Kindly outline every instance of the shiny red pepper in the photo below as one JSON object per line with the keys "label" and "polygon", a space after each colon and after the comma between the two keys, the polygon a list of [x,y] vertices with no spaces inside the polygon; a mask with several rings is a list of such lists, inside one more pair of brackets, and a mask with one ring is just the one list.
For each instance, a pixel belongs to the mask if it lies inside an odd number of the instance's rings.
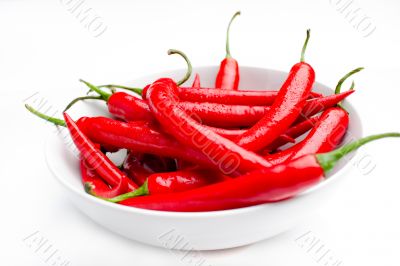
{"label": "shiny red pepper", "polygon": [[331,107],[332,107],[336,106],[339,102],[343,100],[353,93],[354,93],[354,90],[350,90],[345,92],[328,96],[322,97],[317,100],[311,100],[306,104],[301,112],[301,113],[294,123],[296,124],[301,122],[304,121],[310,117],[323,111]]}
{"label": "shiny red pepper", "polygon": [[87,163],[82,159],[80,165],[81,170],[81,174],[82,182],[86,191],[86,192],[94,194],[103,198],[112,198],[122,194],[127,191],[127,185],[126,180],[122,179],[120,183],[113,188],[110,188],[99,176],[95,171],[91,170],[87,167]]}
{"label": "shiny red pepper", "polygon": [[322,114],[319,120],[304,140],[281,152],[265,156],[264,158],[274,165],[292,160],[307,154],[311,154],[328,152],[334,149],[341,141],[347,130],[349,122],[348,113],[341,108],[335,107],[327,110]]}
{"label": "shiny red pepper", "polygon": [[127,186],[122,188],[122,190],[133,190],[138,187],[135,183],[128,178],[112,163],[108,157],[103,154],[89,139],[81,130],[69,116],[68,114],[64,113],[65,122],[70,133],[72,139],[79,151],[82,157],[88,165],[106,181],[110,186],[114,187],[122,184],[126,183]]}
{"label": "shiny red pepper", "polygon": [[128,206],[153,210],[183,212],[216,211],[251,206],[271,202],[279,201],[294,197],[303,191],[324,180],[325,175],[329,172],[342,157],[363,145],[373,140],[388,137],[400,137],[400,133],[384,133],[386,134],[375,135],[364,138],[346,145],[334,151],[328,153],[313,155],[305,155],[287,163],[278,165],[253,172],[227,181],[206,186],[189,191],[178,193],[132,198],[120,202],[120,204]]}
{"label": "shiny red pepper", "polygon": [[[136,152],[152,154],[164,157],[175,158],[190,161],[196,164],[208,167],[215,167],[215,164],[211,163],[209,158],[201,152],[188,147],[184,147],[174,139],[165,134],[158,131],[147,123],[141,122],[140,121],[127,123],[104,117],[98,117],[86,118],[87,117],[78,119],[79,126],[84,133],[93,141],[102,145],[108,145],[116,148],[132,150]],[[66,126],[64,120],[51,117],[37,111],[28,105],[25,107],[32,113],[39,117],[59,126]]]}
{"label": "shiny red pepper", "polygon": [[269,166],[268,162],[259,156],[240,147],[231,141],[220,136],[191,118],[186,112],[177,105],[179,101],[176,90],[177,86],[171,79],[165,78],[156,81],[151,85],[147,91],[147,97],[150,109],[159,123],[165,131],[175,137],[178,141],[184,145],[200,152],[207,157],[210,163],[220,168],[223,173],[232,173],[237,170],[241,172],[246,172]]}
{"label": "shiny red pepper", "polygon": [[113,198],[106,199],[111,202],[118,202],[139,196],[167,194],[175,193],[187,191],[208,185],[213,183],[230,180],[228,177],[219,175],[220,174],[207,170],[185,170],[163,173],[156,173],[149,176],[142,186],[135,191],[120,195]]}
{"label": "shiny red pepper", "polygon": [[[213,88],[204,88],[182,87],[178,87],[177,91],[178,91],[179,98],[183,101],[196,102],[205,102],[226,104],[237,105],[246,105],[267,106],[272,105],[279,91],[268,90],[270,91],[260,90],[254,90],[256,91],[248,90],[235,91],[231,90],[216,90]],[[322,97],[323,95],[311,91],[310,96],[314,98]],[[146,92],[149,86],[148,84],[142,91],[142,98],[146,100]],[[127,90],[133,90],[136,88],[130,88]]]}
{"label": "shiny red pepper", "polygon": [[[246,131],[246,129],[230,129],[220,128],[205,126],[207,128],[213,131],[221,136],[231,140],[233,140],[235,139]],[[293,143],[295,142],[294,138],[286,134],[282,134],[277,140],[278,140],[283,143],[289,143],[289,142]]]}
{"label": "shiny red pepper", "polygon": [[255,151],[260,151],[270,144],[279,136],[285,132],[298,117],[301,111],[306,104],[306,100],[309,96],[315,79],[315,74],[313,68],[308,64],[304,62],[304,54],[309,38],[309,29],[307,32],[307,37],[303,47],[300,63],[295,64],[290,71],[287,79],[280,90],[273,104],[267,113],[257,124],[252,127],[244,134],[237,139],[238,144],[248,150]]}
{"label": "shiny red pepper", "polygon": [[240,78],[238,62],[231,56],[229,42],[229,38],[230,28],[232,23],[236,16],[240,15],[240,12],[236,12],[232,18],[228,26],[226,36],[226,55],[225,59],[221,62],[219,70],[216,79],[215,83],[215,87],[226,90],[238,90],[239,80]]}
{"label": "shiny red pepper", "polygon": [[119,148],[123,148],[135,151],[135,152],[152,154],[164,157],[176,158],[191,161],[197,164],[209,167],[215,167],[204,154],[188,147],[184,147],[174,139],[150,127],[146,127],[141,124],[137,125],[133,122],[127,123],[103,117],[93,117],[87,122],[86,129],[89,138],[97,143],[104,144],[108,144]]}
{"label": "shiny red pepper", "polygon": [[[270,109],[270,107],[262,106],[236,105],[230,105],[211,103],[205,103],[181,102],[177,104],[195,119],[207,125],[221,127],[241,127],[252,126],[258,122]],[[119,119],[126,121],[130,121],[145,120],[149,121],[153,119],[153,115],[150,110],[146,102],[132,95],[122,92],[118,92],[107,96],[108,100],[108,106],[109,112]],[[311,105],[313,111],[307,114],[309,116],[335,105],[354,92],[353,90],[339,94],[307,100],[304,109],[309,110]],[[313,108],[317,106],[319,108]]]}

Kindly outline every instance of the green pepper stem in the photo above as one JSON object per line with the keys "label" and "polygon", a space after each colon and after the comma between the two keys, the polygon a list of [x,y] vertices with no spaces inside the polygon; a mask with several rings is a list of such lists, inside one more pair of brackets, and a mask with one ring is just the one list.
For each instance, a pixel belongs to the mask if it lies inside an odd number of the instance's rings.
{"label": "green pepper stem", "polygon": [[139,88],[130,87],[122,85],[112,84],[108,84],[104,85],[96,86],[99,88],[110,88],[108,89],[117,88],[126,90],[131,91],[141,96],[142,94],[143,89]]}
{"label": "green pepper stem", "polygon": [[337,162],[343,157],[351,152],[368,143],[375,140],[390,137],[400,137],[400,133],[392,132],[391,133],[387,133],[368,136],[347,144],[333,151],[326,153],[316,155],[318,161],[320,165],[323,169],[325,173],[326,173],[333,169]]}
{"label": "green pepper stem", "polygon": [[[341,91],[342,84],[351,76],[359,72],[365,68],[362,67],[358,67],[360,68],[357,68],[351,71],[345,75],[339,80],[335,89],[335,94],[339,94]],[[354,84],[352,87],[354,88]]]}
{"label": "green pepper stem", "polygon": [[34,108],[27,104],[25,104],[26,109],[29,111],[33,114],[41,118],[54,124],[58,126],[61,126],[66,127],[66,124],[64,120],[52,117],[51,117],[40,112],[34,109]]}
{"label": "green pepper stem", "polygon": [[228,25],[227,31],[226,34],[226,58],[231,58],[230,46],[229,42],[230,36],[229,38],[230,34],[230,31],[231,25],[234,20],[237,16],[241,14],[240,10],[239,12],[238,10],[233,16],[230,21]]}
{"label": "green pepper stem", "polygon": [[307,29],[306,36],[306,38],[304,44],[302,48],[300,62],[305,62],[305,53],[308,43],[310,36],[310,29]]}
{"label": "green pepper stem", "polygon": [[81,79],[80,78],[80,82],[82,82],[90,88],[90,90],[91,90],[99,94],[102,98],[103,99],[108,102],[108,101],[111,96],[111,94],[103,91],[96,86],[88,82]]}
{"label": "green pepper stem", "polygon": [[192,71],[192,65],[190,61],[186,55],[181,51],[173,49],[169,49],[168,51],[168,55],[177,54],[178,54],[183,57],[187,64],[187,71],[185,75],[180,81],[176,82],[178,86],[182,85],[185,82],[190,78]]}
{"label": "green pepper stem", "polygon": [[116,197],[107,199],[108,198],[101,198],[103,199],[110,202],[117,203],[127,199],[139,196],[144,196],[149,194],[147,179],[143,184],[142,186],[131,192],[130,192],[117,196]]}
{"label": "green pepper stem", "polygon": [[80,101],[91,99],[96,100],[104,100],[102,96],[85,96],[81,97],[78,97],[74,99],[67,105],[63,111],[64,112],[65,112],[71,108],[74,104]]}

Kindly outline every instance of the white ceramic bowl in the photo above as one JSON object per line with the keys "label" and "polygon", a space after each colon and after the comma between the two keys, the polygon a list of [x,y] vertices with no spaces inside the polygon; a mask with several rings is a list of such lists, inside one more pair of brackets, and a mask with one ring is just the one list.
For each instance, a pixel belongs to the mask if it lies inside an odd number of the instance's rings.
{"label": "white ceramic bowl", "polygon": [[[85,214],[102,226],[125,237],[151,245],[177,249],[213,250],[231,248],[249,244],[271,237],[289,229],[321,204],[331,193],[349,168],[351,163],[349,157],[341,162],[327,180],[291,199],[277,203],[267,204],[237,209],[211,212],[189,213],[164,212],[147,210],[122,206],[97,199],[85,193],[82,186],[80,177],[78,160],[72,151],[71,143],[65,146],[65,140],[69,138],[65,131],[61,134],[51,134],[46,146],[46,157],[49,168],[59,182],[64,188],[73,203]],[[278,89],[287,76],[285,72],[266,69],[247,67],[241,67],[241,83],[240,87],[252,90],[259,89]],[[359,117],[356,111],[347,100],[344,107],[350,112],[350,126],[345,141],[363,135]],[[217,67],[202,67],[194,70],[201,75],[202,86],[212,86],[217,72]],[[185,70],[179,70],[152,75],[135,81],[134,85],[144,85],[151,82],[160,77],[180,78]],[[315,91],[328,95],[334,93],[331,89],[321,84],[315,83]],[[94,116],[99,114],[98,106],[88,111]]]}

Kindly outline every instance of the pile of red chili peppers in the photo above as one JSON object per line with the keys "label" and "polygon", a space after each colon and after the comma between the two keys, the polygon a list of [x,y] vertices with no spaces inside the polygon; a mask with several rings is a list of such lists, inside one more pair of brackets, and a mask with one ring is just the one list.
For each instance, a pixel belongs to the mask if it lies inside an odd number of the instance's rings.
{"label": "pile of red chili peppers", "polygon": [[[197,73],[191,87],[181,86],[191,77],[192,67],[187,55],[177,50],[169,50],[169,54],[180,54],[186,61],[189,69],[183,79],[177,82],[165,77],[159,79],[142,89],[112,84],[97,86],[82,80],[94,94],[77,98],[67,105],[66,110],[80,100],[101,100],[106,102],[109,112],[115,118],[99,117],[82,117],[75,121],[64,111],[64,120],[50,117],[26,105],[27,109],[36,115],[57,125],[67,127],[73,140],[81,155],[80,165],[82,180],[86,192],[105,200],[128,206],[155,210],[188,212],[225,210],[284,200],[295,196],[326,178],[327,174],[342,157],[368,142],[385,137],[399,137],[400,133],[388,133],[370,136],[339,147],[350,123],[349,113],[339,104],[353,93],[354,82],[349,91],[341,92],[342,82],[363,68],[358,68],[345,75],[339,82],[333,95],[323,95],[312,91],[316,73],[311,65],[305,62],[305,52],[310,36],[309,29],[301,54],[300,62],[293,65],[281,87],[274,90],[239,90],[240,71],[238,63],[231,55],[229,45],[229,33],[232,22],[241,12],[236,12],[229,23],[226,39],[226,56],[221,63],[213,88],[201,87],[200,77]],[[129,151],[121,167],[116,165],[106,155],[124,149]]]}

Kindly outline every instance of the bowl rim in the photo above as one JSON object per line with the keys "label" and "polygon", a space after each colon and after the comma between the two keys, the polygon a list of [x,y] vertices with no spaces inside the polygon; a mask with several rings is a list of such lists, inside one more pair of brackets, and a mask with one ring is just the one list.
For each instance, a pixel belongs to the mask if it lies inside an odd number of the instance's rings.
{"label": "bowl rim", "polygon": [[[348,160],[342,168],[318,184],[307,189],[296,196],[282,201],[267,203],[251,206],[233,209],[212,211],[196,212],[180,212],[166,211],[152,210],[126,206],[109,202],[92,196],[88,194],[82,189],[80,190],[68,182],[57,173],[49,158],[50,143],[54,138],[58,138],[59,134],[49,133],[50,136],[46,138],[45,147],[44,151],[46,163],[51,172],[62,185],[83,199],[91,201],[94,204],[100,204],[104,207],[110,208],[131,213],[152,216],[175,218],[208,217],[228,216],[257,211],[263,209],[287,203],[306,196],[326,186],[344,174],[350,167],[357,151],[353,152],[353,156]],[[185,69],[180,68],[137,77],[140,84],[142,80],[150,79],[149,77],[157,75],[161,76],[172,73],[180,72]],[[275,72],[285,74],[289,73],[288,72],[276,69],[248,66],[244,65],[239,67],[242,69]],[[205,66],[193,67],[193,73],[197,69],[206,69],[219,67],[216,65],[207,65]],[[352,104],[347,101],[343,104],[349,106],[355,110]],[[318,84],[322,86],[329,87],[315,80],[314,84]],[[360,123],[360,132],[362,135],[363,129],[363,124]],[[361,122],[361,119],[356,111],[353,115],[357,116],[360,122]],[[130,84],[133,82],[126,82],[126,84]]]}

